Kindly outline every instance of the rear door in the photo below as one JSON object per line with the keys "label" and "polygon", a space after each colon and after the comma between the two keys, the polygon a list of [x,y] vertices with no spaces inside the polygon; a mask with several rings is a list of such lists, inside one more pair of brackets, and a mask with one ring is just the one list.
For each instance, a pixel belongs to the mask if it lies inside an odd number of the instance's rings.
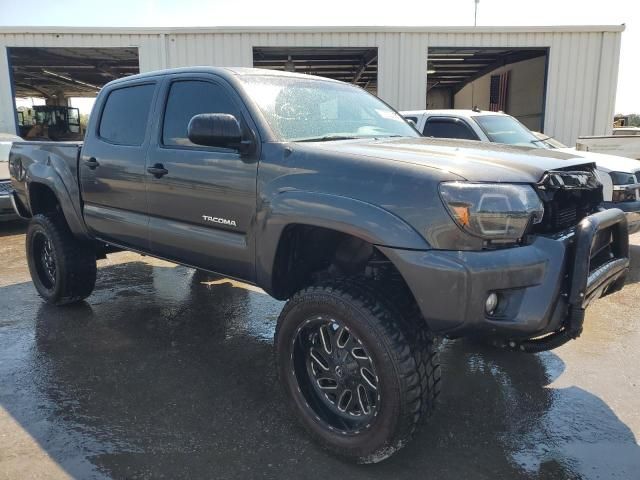
{"label": "rear door", "polygon": [[237,93],[225,82],[211,74],[179,74],[167,78],[163,86],[161,96],[163,100],[162,117],[158,123],[147,161],[147,181],[150,221],[149,227],[151,251],[155,255],[197,267],[248,280],[254,280],[254,248],[251,230],[256,210],[257,153],[249,157],[241,156],[236,150],[194,145],[187,137],[187,125],[194,115],[202,113],[228,113],[236,116],[246,134],[255,137],[255,128]]}
{"label": "rear door", "polygon": [[94,109],[81,154],[79,169],[85,222],[94,235],[104,240],[135,249],[148,250],[148,227],[147,196],[145,187],[146,175],[145,159],[149,143],[150,121],[158,86],[158,80],[147,80],[115,86],[103,94],[104,101]]}

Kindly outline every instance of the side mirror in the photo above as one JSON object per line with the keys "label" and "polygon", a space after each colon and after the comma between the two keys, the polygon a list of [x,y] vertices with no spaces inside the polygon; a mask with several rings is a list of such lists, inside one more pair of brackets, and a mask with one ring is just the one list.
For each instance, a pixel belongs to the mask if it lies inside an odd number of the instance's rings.
{"label": "side mirror", "polygon": [[247,149],[253,142],[242,140],[242,130],[238,121],[234,115],[221,113],[208,113],[195,115],[190,121],[188,125],[188,137],[191,142],[198,145],[235,149],[243,153],[247,153]]}

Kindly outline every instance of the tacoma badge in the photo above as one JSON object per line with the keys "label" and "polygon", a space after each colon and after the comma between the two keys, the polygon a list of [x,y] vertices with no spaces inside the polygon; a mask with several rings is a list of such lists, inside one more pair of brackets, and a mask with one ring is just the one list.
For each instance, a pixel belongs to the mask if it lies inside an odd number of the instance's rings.
{"label": "tacoma badge", "polygon": [[206,215],[202,215],[203,220],[216,223],[232,226],[236,227],[237,225],[235,220],[230,220],[222,218],[217,217],[213,217]]}

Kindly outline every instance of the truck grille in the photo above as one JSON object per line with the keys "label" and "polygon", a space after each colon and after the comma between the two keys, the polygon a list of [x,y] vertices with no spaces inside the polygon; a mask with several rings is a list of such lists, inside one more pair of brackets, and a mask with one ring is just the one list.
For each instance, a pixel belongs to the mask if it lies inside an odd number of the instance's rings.
{"label": "truck grille", "polygon": [[541,233],[557,233],[575,226],[585,217],[596,211],[598,206],[602,201],[602,186],[597,180],[592,170],[588,169],[577,171],[554,171],[548,173],[538,186],[538,191],[544,204],[545,212],[541,223],[534,226],[534,232]]}
{"label": "truck grille", "polygon": [[0,195],[6,195],[10,194],[13,190],[10,181],[3,181],[5,182],[0,182]]}
{"label": "truck grille", "polygon": [[567,228],[577,224],[578,210],[576,206],[570,206],[572,207],[558,209],[554,218],[553,219],[556,228],[561,229]]}

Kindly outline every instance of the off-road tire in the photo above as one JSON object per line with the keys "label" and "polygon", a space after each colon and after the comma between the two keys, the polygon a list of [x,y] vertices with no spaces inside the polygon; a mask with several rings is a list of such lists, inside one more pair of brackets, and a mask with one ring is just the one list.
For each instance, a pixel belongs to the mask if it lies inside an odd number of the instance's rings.
{"label": "off-road tire", "polygon": [[[56,213],[48,215],[39,214],[32,217],[28,226],[26,236],[26,251],[29,270],[35,287],[41,297],[48,303],[56,305],[63,305],[78,302],[90,295],[94,288],[96,277],[96,257],[94,247],[89,243],[78,240],[71,232],[62,214]],[[40,251],[43,242],[48,242],[48,254],[53,260],[55,268],[54,281],[47,276]]]}
{"label": "off-road tire", "polygon": [[421,415],[420,420],[423,424],[432,414],[441,390],[441,370],[438,349],[436,342],[438,340],[428,328],[419,308],[406,285],[398,282],[371,282],[364,278],[354,278],[346,281],[356,282],[363,288],[367,288],[374,292],[381,301],[402,320],[401,326],[415,359],[420,379],[419,383],[421,390]]}
{"label": "off-road tire", "polygon": [[[423,323],[412,326],[412,320],[402,306],[394,306],[393,297],[389,298],[378,289],[357,278],[325,279],[296,293],[286,304],[278,320],[275,337],[278,371],[285,393],[303,426],[322,446],[336,454],[353,459],[361,463],[374,463],[386,459],[407,443],[415,432],[422,418],[430,413],[439,391],[440,371],[432,339]],[[319,416],[302,392],[293,364],[296,336],[305,321],[319,315],[334,318],[344,325],[360,339],[372,357],[376,369],[380,396],[376,417],[359,431],[345,432],[335,428]]]}

